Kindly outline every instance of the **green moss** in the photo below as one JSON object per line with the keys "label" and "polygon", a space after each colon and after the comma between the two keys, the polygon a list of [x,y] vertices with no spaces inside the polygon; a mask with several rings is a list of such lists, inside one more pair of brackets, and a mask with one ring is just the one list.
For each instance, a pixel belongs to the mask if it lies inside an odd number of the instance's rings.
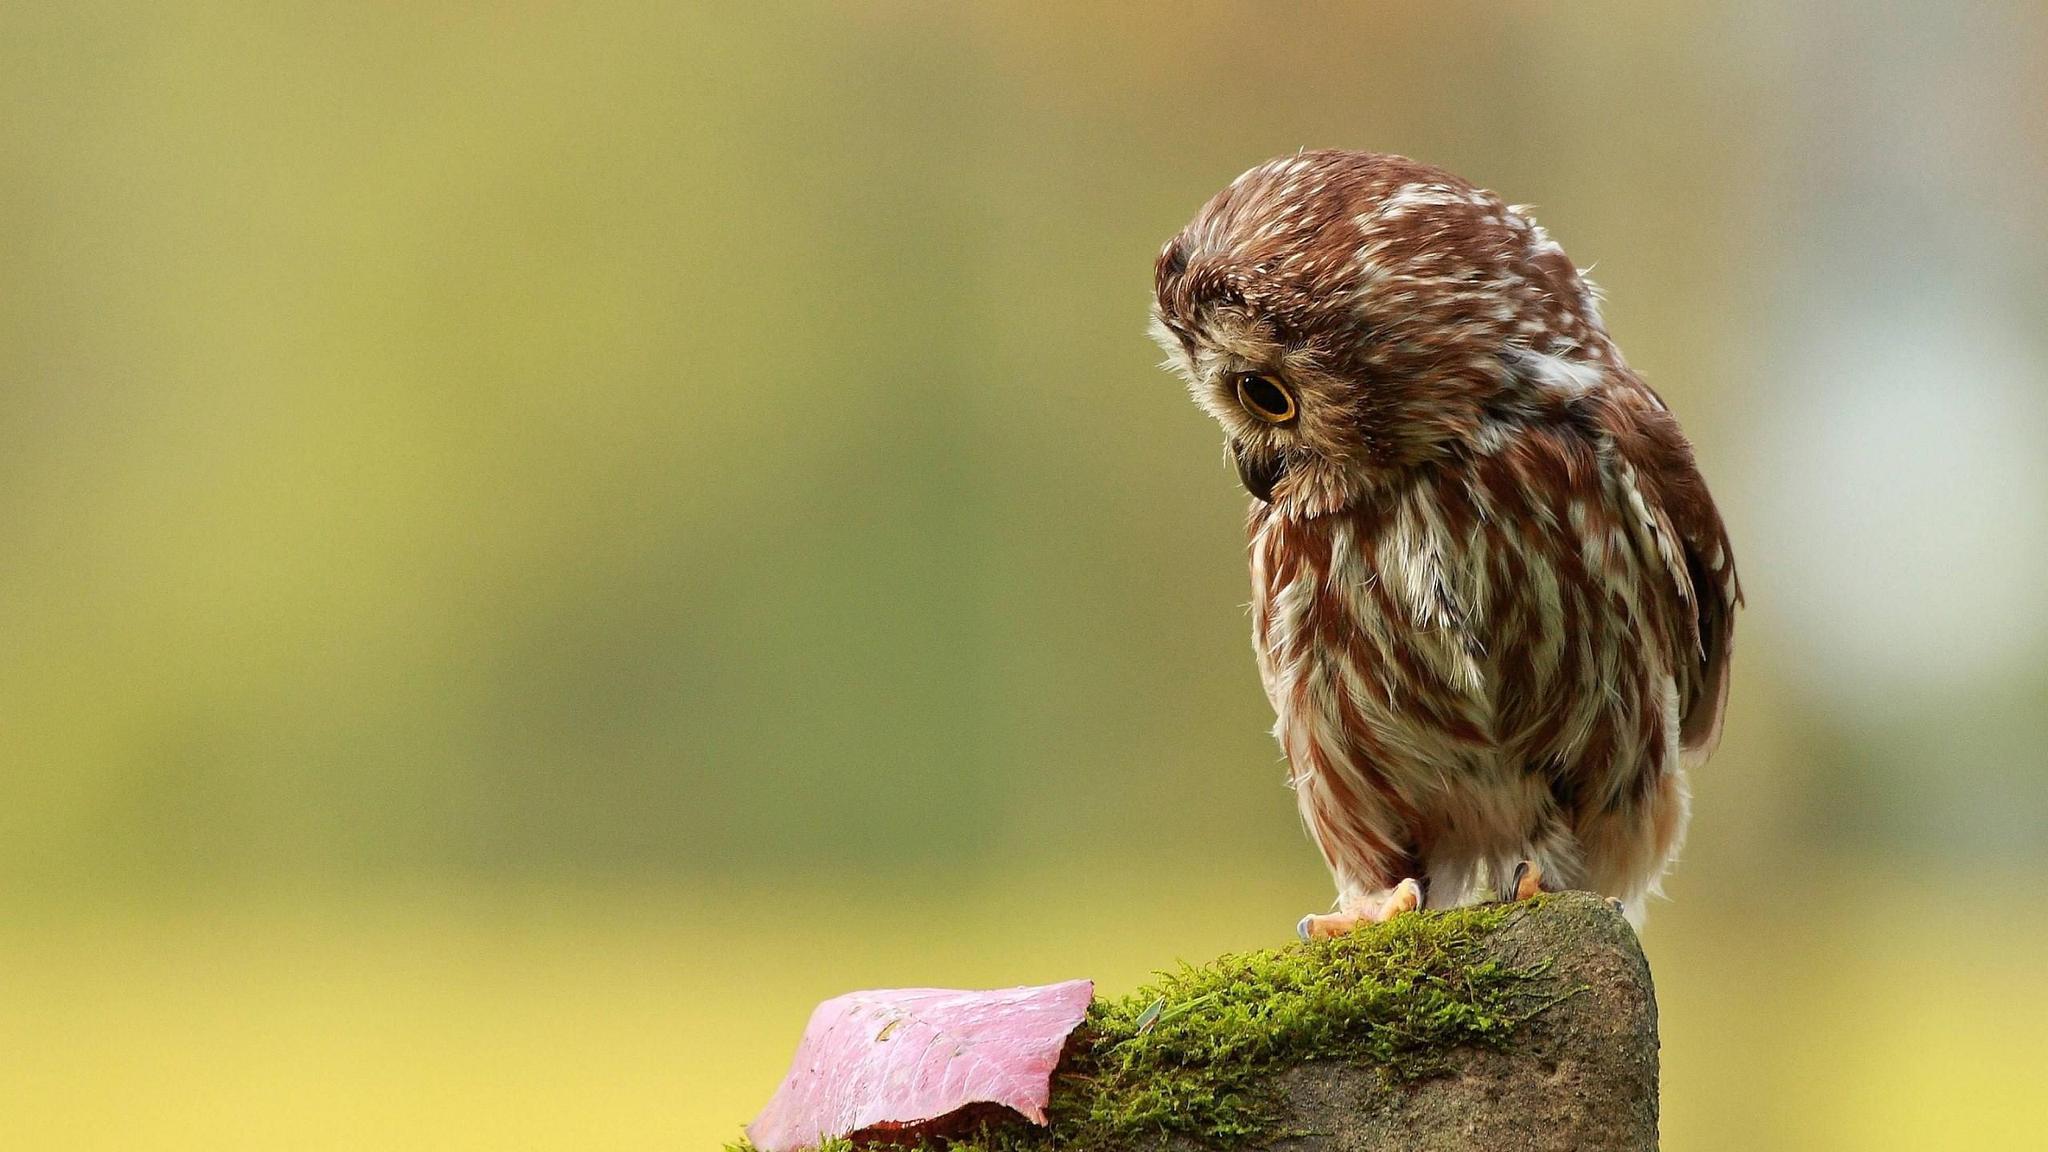
{"label": "green moss", "polygon": [[[1539,968],[1509,968],[1485,957],[1481,944],[1508,917],[1530,907],[1528,903],[1407,916],[1339,938],[1232,956],[1173,972],[1125,997],[1097,1001],[1073,1036],[1053,1084],[1047,1129],[1012,1120],[986,1124],[945,1144],[934,1141],[916,1147],[949,1147],[955,1152],[1101,1152],[1150,1146],[1173,1134],[1226,1150],[1285,1135],[1269,1074],[1310,1060],[1344,1060],[1376,1069],[1389,1084],[1410,1081],[1443,1071],[1449,1051],[1462,1045],[1501,1045],[1517,1025],[1545,1006]],[[820,1152],[854,1152],[855,1145],[836,1140]]]}

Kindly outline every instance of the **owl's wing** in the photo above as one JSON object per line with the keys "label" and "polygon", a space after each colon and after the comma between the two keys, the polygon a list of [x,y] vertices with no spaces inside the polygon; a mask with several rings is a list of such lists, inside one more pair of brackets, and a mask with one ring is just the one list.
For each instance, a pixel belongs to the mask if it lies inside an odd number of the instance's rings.
{"label": "owl's wing", "polygon": [[1692,693],[1681,704],[1680,740],[1685,760],[1694,765],[1706,759],[1719,743],[1729,687],[1735,610],[1743,601],[1731,548],[1718,513],[1709,499],[1701,511],[1685,514],[1691,528],[1673,524],[1681,540],[1693,612],[1695,651],[1699,675]]}
{"label": "owl's wing", "polygon": [[1727,531],[1684,438],[1663,404],[1644,388],[1649,404],[1627,405],[1610,427],[1622,460],[1619,478],[1634,515],[1638,544],[1675,593],[1682,608],[1679,634],[1673,637],[1679,694],[1681,756],[1688,766],[1707,759],[1719,742],[1727,698],[1735,612],[1744,600]]}

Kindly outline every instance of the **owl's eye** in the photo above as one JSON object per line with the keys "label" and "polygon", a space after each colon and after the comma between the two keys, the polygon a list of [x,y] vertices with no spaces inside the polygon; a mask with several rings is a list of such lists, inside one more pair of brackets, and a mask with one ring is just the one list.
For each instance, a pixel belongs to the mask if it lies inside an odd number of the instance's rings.
{"label": "owl's eye", "polygon": [[1236,394],[1241,406],[1259,420],[1276,425],[1290,422],[1296,417],[1297,409],[1293,396],[1286,388],[1270,376],[1248,373],[1237,376],[1235,386]]}

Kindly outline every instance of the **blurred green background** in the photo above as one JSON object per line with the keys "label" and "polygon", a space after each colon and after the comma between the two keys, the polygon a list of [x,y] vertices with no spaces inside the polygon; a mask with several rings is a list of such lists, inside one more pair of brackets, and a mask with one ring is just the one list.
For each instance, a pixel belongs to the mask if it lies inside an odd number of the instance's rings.
{"label": "blurred green background", "polygon": [[1684,419],[1731,524],[1749,593],[1726,745],[1697,779],[1694,836],[1645,937],[1662,992],[1669,1149],[2017,1148],[2036,1139],[2048,1075],[2048,918],[2037,895],[2048,846],[2048,18],[2041,6],[1590,5],[265,4],[12,3],[0,9],[0,1050],[0,1146],[25,1149],[698,1148],[733,1136],[773,1089],[813,1002],[855,986],[1097,980],[1119,992],[1171,961],[1278,942],[1330,889],[1294,818],[1248,649],[1239,493],[1212,427],[1184,397],[1143,334],[1152,254],[1205,198],[1247,165],[1310,144],[1403,151],[1526,201],[1609,292],[1611,328]]}

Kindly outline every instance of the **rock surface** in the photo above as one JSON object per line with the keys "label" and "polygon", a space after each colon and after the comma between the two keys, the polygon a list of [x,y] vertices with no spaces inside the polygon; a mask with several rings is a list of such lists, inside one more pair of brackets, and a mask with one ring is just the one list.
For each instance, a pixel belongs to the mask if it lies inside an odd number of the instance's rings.
{"label": "rock surface", "polygon": [[1655,998],[1649,967],[1630,924],[1606,902],[1588,894],[1564,894],[1506,925],[1487,943],[1505,964],[1550,963],[1544,979],[1568,996],[1528,1021],[1502,1051],[1464,1050],[1453,1055],[1449,1074],[1390,1089],[1373,1072],[1339,1064],[1308,1064],[1279,1073],[1275,1079],[1285,1098],[1290,1129],[1306,1133],[1270,1145],[1300,1152],[1429,1152],[1473,1149],[1494,1152],[1632,1152],[1657,1148],[1659,1047]]}

